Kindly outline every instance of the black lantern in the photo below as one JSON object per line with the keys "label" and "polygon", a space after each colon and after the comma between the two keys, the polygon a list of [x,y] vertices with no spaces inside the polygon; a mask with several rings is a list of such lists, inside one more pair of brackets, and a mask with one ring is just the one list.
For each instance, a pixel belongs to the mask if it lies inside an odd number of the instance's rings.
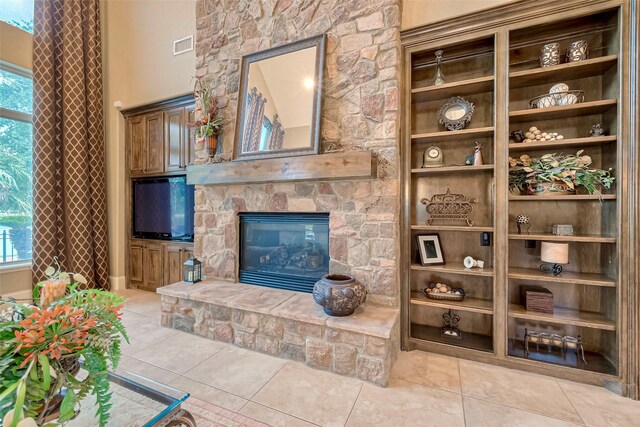
{"label": "black lantern", "polygon": [[184,272],[183,281],[187,283],[195,283],[201,281],[202,275],[202,270],[201,265],[202,265],[200,261],[194,258],[190,258],[183,264],[184,268]]}

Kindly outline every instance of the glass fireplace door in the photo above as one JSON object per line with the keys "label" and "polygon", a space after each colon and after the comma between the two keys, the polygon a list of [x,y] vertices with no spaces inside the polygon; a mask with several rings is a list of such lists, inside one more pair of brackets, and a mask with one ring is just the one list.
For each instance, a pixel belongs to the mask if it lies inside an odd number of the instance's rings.
{"label": "glass fireplace door", "polygon": [[240,213],[240,255],[239,278],[242,283],[306,292],[311,292],[315,283],[329,271],[329,213]]}

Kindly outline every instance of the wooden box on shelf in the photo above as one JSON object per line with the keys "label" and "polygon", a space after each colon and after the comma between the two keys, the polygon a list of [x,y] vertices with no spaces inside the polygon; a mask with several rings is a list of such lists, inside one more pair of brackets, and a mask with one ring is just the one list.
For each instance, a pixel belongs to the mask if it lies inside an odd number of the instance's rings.
{"label": "wooden box on shelf", "polygon": [[553,293],[549,290],[540,286],[520,286],[520,301],[527,311],[532,311],[536,312],[553,314],[554,298]]}

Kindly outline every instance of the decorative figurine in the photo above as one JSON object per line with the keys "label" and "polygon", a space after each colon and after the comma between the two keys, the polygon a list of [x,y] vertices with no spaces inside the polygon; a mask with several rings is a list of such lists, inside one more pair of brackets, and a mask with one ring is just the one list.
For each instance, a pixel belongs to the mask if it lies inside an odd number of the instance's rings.
{"label": "decorative figurine", "polygon": [[441,85],[445,82],[443,73],[442,73],[441,69],[442,65],[441,66],[443,50],[438,50],[435,52],[436,60],[436,73],[434,81],[434,85],[436,86]]}
{"label": "decorative figurine", "polygon": [[423,158],[423,163],[422,168],[439,167],[443,166],[443,157],[441,148],[435,146],[431,146],[424,151]]}
{"label": "decorative figurine", "polygon": [[442,335],[457,338],[462,338],[462,333],[458,327],[458,325],[460,318],[451,308],[448,312],[442,315],[443,319],[444,326],[442,328]]}
{"label": "decorative figurine", "polygon": [[520,143],[524,141],[525,137],[524,132],[521,130],[517,130],[510,133],[510,139],[514,141],[516,143]]}
{"label": "decorative figurine", "polygon": [[525,225],[527,226],[526,230],[526,234],[528,234],[531,226],[531,222],[529,217],[527,215],[523,214],[518,214],[520,215],[517,215],[515,220],[517,229],[517,234],[523,234],[522,231],[522,226]]}
{"label": "decorative figurine", "polygon": [[476,166],[484,165],[483,157],[481,151],[483,147],[477,140],[475,143],[474,157],[473,160],[473,165]]}
{"label": "decorative figurine", "polygon": [[593,137],[604,136],[605,134],[605,132],[601,125],[602,124],[597,123],[593,125],[589,133],[590,136]]}

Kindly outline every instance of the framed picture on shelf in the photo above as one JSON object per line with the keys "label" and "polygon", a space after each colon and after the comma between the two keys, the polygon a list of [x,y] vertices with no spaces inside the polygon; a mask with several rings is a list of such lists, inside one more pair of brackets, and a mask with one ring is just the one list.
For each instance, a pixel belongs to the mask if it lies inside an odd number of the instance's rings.
{"label": "framed picture on shelf", "polygon": [[418,235],[417,239],[420,261],[423,266],[445,264],[444,256],[442,250],[438,234],[430,234],[428,235]]}

